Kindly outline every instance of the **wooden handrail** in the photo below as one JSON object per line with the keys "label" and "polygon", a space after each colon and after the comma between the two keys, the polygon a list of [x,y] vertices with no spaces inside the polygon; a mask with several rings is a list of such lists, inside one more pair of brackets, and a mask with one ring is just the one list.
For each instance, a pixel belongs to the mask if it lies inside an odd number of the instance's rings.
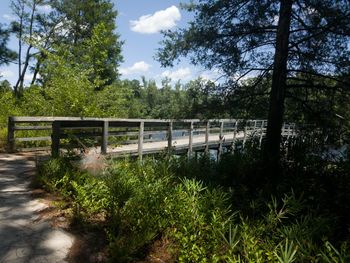
{"label": "wooden handrail", "polygon": [[[166,147],[170,153],[173,146],[174,138],[177,140],[182,137],[188,137],[187,151],[189,156],[192,154],[195,141],[201,136],[205,139],[203,143],[204,147],[203,150],[208,153],[213,139],[208,139],[217,136],[219,155],[221,155],[225,139],[223,134],[230,135],[231,149],[235,148],[238,134],[242,134],[243,128],[243,148],[248,136],[250,136],[254,133],[258,137],[260,145],[266,130],[266,120],[219,119],[199,120],[201,119],[185,119],[181,120],[171,119],[138,119],[67,117],[9,117],[8,126],[8,149],[10,153],[16,150],[16,141],[20,142],[39,141],[51,141],[52,155],[59,156],[60,139],[65,138],[69,138],[71,133],[77,137],[101,137],[101,154],[108,154],[109,137],[114,136],[120,140],[125,137],[123,142],[138,143],[137,152],[141,160],[144,152],[144,143],[148,143],[160,141],[167,141]],[[20,137],[15,133],[30,131],[35,132],[46,130],[51,133],[51,137],[42,133],[35,137]],[[283,133],[287,138],[296,136],[295,124],[286,124]]]}

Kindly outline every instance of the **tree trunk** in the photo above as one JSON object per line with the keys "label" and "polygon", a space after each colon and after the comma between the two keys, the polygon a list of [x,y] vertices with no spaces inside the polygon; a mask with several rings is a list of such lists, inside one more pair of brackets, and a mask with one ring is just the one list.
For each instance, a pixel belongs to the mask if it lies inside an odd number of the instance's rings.
{"label": "tree trunk", "polygon": [[27,49],[25,58],[25,62],[23,66],[22,70],[19,75],[19,77],[16,83],[15,87],[15,91],[18,97],[18,93],[22,93],[23,92],[24,80],[27,69],[29,65],[29,61],[31,57],[30,51],[32,48],[32,43],[31,43],[33,35],[33,25],[34,23],[37,0],[33,0],[32,6],[31,9],[31,14],[29,22],[29,45]]}
{"label": "tree trunk", "polygon": [[[22,56],[22,43],[23,25],[24,9],[24,5],[23,3],[19,3],[21,4],[20,7],[21,9],[19,15],[20,20],[19,24],[18,47],[18,78],[20,78],[22,70],[22,60],[21,62]],[[14,93],[16,98],[18,98],[18,85],[19,83],[18,80],[14,87]]]}
{"label": "tree trunk", "polygon": [[34,85],[36,80],[41,66],[42,56],[41,54],[37,61],[36,65],[34,69],[33,76],[31,81],[31,85]]}
{"label": "tree trunk", "polygon": [[272,81],[272,85],[270,95],[270,100],[268,116],[268,122],[265,145],[264,148],[264,160],[270,174],[272,176],[271,172],[276,173],[280,163],[280,153],[281,133],[283,122],[284,108],[286,84],[288,51],[291,17],[293,0],[281,0],[280,3],[279,18],[276,39],[276,45]]}

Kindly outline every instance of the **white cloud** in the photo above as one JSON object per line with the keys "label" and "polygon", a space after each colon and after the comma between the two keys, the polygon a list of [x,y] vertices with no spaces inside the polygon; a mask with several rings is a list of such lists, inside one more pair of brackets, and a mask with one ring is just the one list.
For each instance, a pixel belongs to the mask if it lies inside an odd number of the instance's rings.
{"label": "white cloud", "polygon": [[50,5],[46,4],[47,5],[40,5],[36,8],[40,11],[43,12],[48,13],[52,11],[52,7]]}
{"label": "white cloud", "polygon": [[151,65],[143,61],[140,61],[135,63],[130,67],[124,68],[120,68],[120,70],[119,70],[122,75],[126,75],[138,73],[144,73],[148,71],[151,66]]}
{"label": "white cloud", "polygon": [[5,14],[2,16],[5,20],[12,21],[16,20],[16,17],[12,15],[8,14]]}
{"label": "white cloud", "polygon": [[164,71],[161,75],[162,78],[167,77],[173,80],[174,81],[182,80],[186,80],[192,77],[191,69],[188,67],[185,68],[180,68],[174,71],[170,71],[168,70]]}
{"label": "white cloud", "polygon": [[24,80],[29,81],[31,81],[34,75],[35,74],[28,73],[26,75],[25,73]]}
{"label": "white cloud", "polygon": [[3,78],[13,78],[15,75],[13,71],[9,70],[2,70],[4,71],[0,71],[0,76]]}
{"label": "white cloud", "polygon": [[177,24],[175,23],[181,19],[181,15],[179,9],[174,5],[164,10],[156,11],[153,15],[150,14],[142,16],[137,20],[130,20],[130,26],[132,31],[145,34],[149,34],[156,33],[162,30],[173,28]]}
{"label": "white cloud", "polygon": [[217,82],[219,80],[222,75],[218,69],[214,69],[210,71],[205,71],[198,75],[203,79],[208,81]]}

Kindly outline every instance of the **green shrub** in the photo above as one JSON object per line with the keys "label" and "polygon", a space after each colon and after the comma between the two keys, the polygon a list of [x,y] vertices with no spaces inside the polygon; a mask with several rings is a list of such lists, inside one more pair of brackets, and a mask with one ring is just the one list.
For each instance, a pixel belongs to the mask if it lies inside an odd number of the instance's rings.
{"label": "green shrub", "polygon": [[260,161],[251,152],[247,151],[223,157],[220,163],[216,163],[207,157],[189,160],[181,158],[147,159],[141,163],[130,160],[111,160],[106,171],[101,175],[91,175],[76,168],[69,159],[63,158],[50,160],[40,168],[40,179],[48,189],[59,192],[81,209],[80,214],[86,222],[96,213],[103,214],[106,220],[104,226],[108,236],[111,259],[117,262],[134,262],[146,255],[149,247],[157,240],[170,240],[170,251],[177,262],[348,262],[350,256],[348,243],[349,239],[349,224],[347,212],[350,208],[350,196],[348,192],[350,185],[348,174],[349,161],[333,163],[312,157],[301,158],[284,166],[285,176],[274,195],[265,191],[256,181],[250,182],[260,176],[260,170],[249,167],[249,163],[256,166]]}

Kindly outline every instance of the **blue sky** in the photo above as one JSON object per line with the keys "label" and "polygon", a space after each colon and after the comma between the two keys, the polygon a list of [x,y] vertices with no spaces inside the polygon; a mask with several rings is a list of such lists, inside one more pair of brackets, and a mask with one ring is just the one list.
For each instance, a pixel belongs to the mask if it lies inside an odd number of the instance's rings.
{"label": "blue sky", "polygon": [[[139,79],[142,75],[149,79],[153,79],[160,83],[162,78],[169,77],[174,81],[180,80],[184,83],[199,76],[209,79],[215,79],[215,73],[211,73],[200,68],[190,65],[186,59],[183,60],[172,68],[161,68],[159,62],[155,61],[154,56],[158,47],[160,47],[159,43],[162,39],[162,35],[158,32],[163,29],[172,29],[185,26],[188,21],[191,20],[191,14],[179,8],[179,2],[187,2],[184,0],[112,0],[119,13],[116,21],[117,27],[117,31],[124,42],[122,52],[124,57],[124,61],[119,69],[122,74],[122,78]],[[10,9],[10,0],[1,0],[0,13],[0,24],[9,24],[13,16]],[[17,80],[17,69],[16,65],[0,66],[0,73],[4,79],[8,79],[12,84]],[[13,36],[8,46],[15,50],[17,45],[16,39]],[[42,7],[40,11],[47,12],[50,7]],[[30,72],[26,78],[30,79]]]}

